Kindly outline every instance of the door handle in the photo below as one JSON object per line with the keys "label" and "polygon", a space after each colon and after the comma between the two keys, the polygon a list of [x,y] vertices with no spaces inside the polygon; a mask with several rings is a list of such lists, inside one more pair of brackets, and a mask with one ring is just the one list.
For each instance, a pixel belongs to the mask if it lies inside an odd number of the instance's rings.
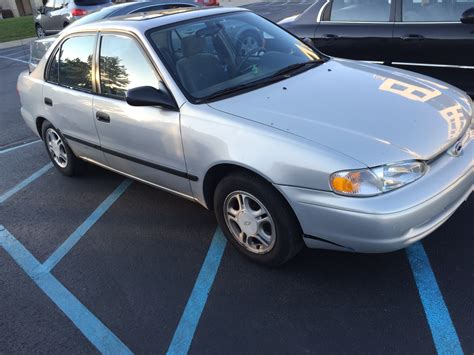
{"label": "door handle", "polygon": [[401,39],[405,41],[408,40],[419,40],[424,39],[424,37],[423,35],[415,34],[408,34],[401,36]]}
{"label": "door handle", "polygon": [[336,39],[340,37],[339,35],[333,34],[324,34],[323,37],[325,39]]}
{"label": "door handle", "polygon": [[51,99],[47,97],[44,98],[44,103],[49,106],[53,106],[53,102],[52,99]]}
{"label": "door handle", "polygon": [[98,111],[96,113],[96,119],[99,121],[109,123],[110,121],[110,116],[106,113]]}

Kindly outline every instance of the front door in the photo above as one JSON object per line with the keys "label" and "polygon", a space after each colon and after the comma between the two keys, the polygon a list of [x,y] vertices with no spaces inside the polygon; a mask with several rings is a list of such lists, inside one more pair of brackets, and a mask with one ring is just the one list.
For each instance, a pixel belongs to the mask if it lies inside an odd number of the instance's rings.
{"label": "front door", "polygon": [[474,0],[400,0],[401,12],[395,25],[394,34],[398,50],[394,61],[396,66],[430,75],[453,84],[474,95],[474,24],[465,24],[460,21],[463,12],[470,8],[474,7]]}
{"label": "front door", "polygon": [[324,53],[333,56],[361,60],[383,62],[388,61],[393,51],[392,44],[392,38],[394,22],[394,3],[390,0],[333,0],[325,9],[322,19],[316,29],[314,41],[316,47]]}
{"label": "front door", "polygon": [[141,86],[151,86],[161,90],[167,90],[139,43],[134,38],[120,34],[103,34],[101,38],[99,58],[99,94],[93,98],[94,113],[102,147],[109,166],[119,171],[171,190],[191,196],[191,192],[181,140],[179,112],[173,111],[159,107],[138,107],[130,106],[125,100],[126,90]]}

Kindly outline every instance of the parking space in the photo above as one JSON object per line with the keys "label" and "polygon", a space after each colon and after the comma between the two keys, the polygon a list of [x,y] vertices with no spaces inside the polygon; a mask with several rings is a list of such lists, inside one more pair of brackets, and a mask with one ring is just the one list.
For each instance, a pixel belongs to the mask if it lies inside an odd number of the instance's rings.
{"label": "parking space", "polygon": [[[217,226],[213,213],[194,203],[90,165],[80,177],[66,178],[51,167],[44,146],[22,121],[15,87],[18,74],[26,69],[24,48],[0,51],[0,300],[0,353],[166,353],[173,354],[310,353],[473,353],[474,298],[472,225],[473,197],[464,203],[448,222],[421,243],[409,249],[389,254],[365,255],[306,249],[284,267],[277,269],[262,268],[244,259],[226,243]],[[254,10],[270,11],[275,21],[293,14],[297,7],[309,5],[304,2],[285,2],[285,11],[269,10],[281,6],[283,2],[248,5]]]}

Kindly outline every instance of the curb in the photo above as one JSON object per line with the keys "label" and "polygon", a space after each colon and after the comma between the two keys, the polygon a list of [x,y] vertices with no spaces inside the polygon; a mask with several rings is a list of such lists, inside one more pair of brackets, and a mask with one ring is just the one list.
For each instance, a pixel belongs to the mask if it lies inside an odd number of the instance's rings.
{"label": "curb", "polygon": [[32,37],[30,38],[26,38],[24,39],[7,42],[0,43],[0,49],[5,49],[19,46],[26,45],[27,45],[31,42],[36,39],[36,37]]}

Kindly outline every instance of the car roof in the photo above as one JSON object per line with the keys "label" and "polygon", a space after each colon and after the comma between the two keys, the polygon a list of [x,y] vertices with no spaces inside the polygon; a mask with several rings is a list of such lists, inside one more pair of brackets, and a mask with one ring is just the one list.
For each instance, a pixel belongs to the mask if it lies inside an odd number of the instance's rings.
{"label": "car roof", "polygon": [[119,30],[143,33],[150,29],[192,19],[228,13],[250,11],[242,8],[204,7],[187,7],[185,8],[179,8],[132,14],[109,18],[101,20],[75,28],[67,34],[87,31],[110,30]]}

